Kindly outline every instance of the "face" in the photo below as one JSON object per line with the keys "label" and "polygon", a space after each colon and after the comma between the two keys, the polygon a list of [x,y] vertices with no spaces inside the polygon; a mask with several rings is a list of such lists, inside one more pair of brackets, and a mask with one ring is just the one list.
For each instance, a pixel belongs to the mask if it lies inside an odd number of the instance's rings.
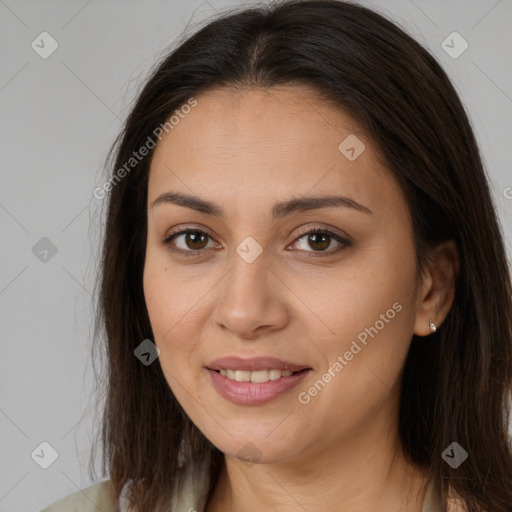
{"label": "face", "polygon": [[[297,459],[354,439],[377,421],[382,425],[397,420],[399,378],[413,333],[418,300],[412,228],[404,197],[390,172],[381,163],[370,139],[346,113],[319,101],[308,88],[279,87],[271,91],[218,89],[196,97],[197,103],[158,143],[151,162],[148,190],[148,231],[144,278],[144,293],[156,345],[160,350],[159,362],[172,392],[196,426],[226,455],[256,459],[263,463]],[[208,203],[210,207],[177,200],[179,193]],[[328,196],[342,198],[323,203],[304,200]]]}

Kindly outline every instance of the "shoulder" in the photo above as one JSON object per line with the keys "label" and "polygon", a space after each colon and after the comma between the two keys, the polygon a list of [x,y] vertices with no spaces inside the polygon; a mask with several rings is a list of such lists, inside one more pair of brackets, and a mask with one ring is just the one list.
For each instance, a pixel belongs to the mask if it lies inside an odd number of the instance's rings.
{"label": "shoulder", "polygon": [[450,485],[448,489],[447,504],[447,512],[468,512],[468,510],[464,503],[464,501],[461,496],[457,493],[451,485]]}
{"label": "shoulder", "polygon": [[455,491],[451,485],[448,486],[448,493],[445,500],[440,483],[434,479],[431,479],[427,486],[423,504],[422,512],[468,512],[468,510],[464,503],[464,501],[460,495]]}
{"label": "shoulder", "polygon": [[39,512],[96,512],[100,510],[103,512],[118,512],[118,505],[111,491],[110,480],[106,480],[92,485],[84,489],[65,497],[43,509]]}
{"label": "shoulder", "polygon": [[[119,499],[114,498],[110,480],[105,480],[67,496],[39,511],[40,512],[121,512],[128,510],[128,504],[126,496],[132,481],[127,481],[121,492]],[[196,465],[188,464],[181,468],[179,477],[175,483],[176,487],[171,510],[195,510],[199,512],[203,511],[206,503],[209,480],[208,466],[204,461]]]}

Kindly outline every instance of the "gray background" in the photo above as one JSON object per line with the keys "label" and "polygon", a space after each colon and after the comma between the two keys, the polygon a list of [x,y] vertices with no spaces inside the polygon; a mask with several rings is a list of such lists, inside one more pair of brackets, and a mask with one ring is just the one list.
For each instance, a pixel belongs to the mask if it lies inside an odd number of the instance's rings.
{"label": "gray background", "polygon": [[[0,225],[2,236],[2,259],[0,267],[1,354],[0,371],[0,512],[34,511],[91,483],[87,469],[93,431],[95,398],[91,396],[93,377],[90,355],[93,318],[92,295],[97,264],[102,202],[92,196],[94,188],[103,184],[102,171],[105,156],[148,70],[187,27],[187,34],[214,12],[242,2],[210,1],[28,1],[0,0],[0,34],[2,57],[0,71],[1,149]],[[494,0],[455,1],[397,0],[382,2],[361,2],[389,15],[435,55],[448,72],[467,107],[483,153],[506,236],[509,255],[512,230],[512,187],[510,146],[512,99],[512,1]],[[467,50],[456,59],[448,55],[440,44],[455,30],[470,44]],[[46,30],[60,45],[52,55],[43,60],[30,46]],[[37,447],[45,440],[58,452],[58,459],[46,470],[34,462],[49,457],[49,449]],[[58,248],[56,254],[33,253],[33,247],[45,236]],[[42,457],[30,456],[36,450]]]}

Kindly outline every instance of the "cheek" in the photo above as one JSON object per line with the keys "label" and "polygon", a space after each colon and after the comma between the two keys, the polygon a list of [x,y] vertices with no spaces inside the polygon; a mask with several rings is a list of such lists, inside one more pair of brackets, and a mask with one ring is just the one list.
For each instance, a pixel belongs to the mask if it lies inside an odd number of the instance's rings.
{"label": "cheek", "polygon": [[378,258],[370,257],[366,258],[359,253],[353,258],[358,261],[345,266],[334,276],[322,283],[322,293],[318,290],[312,295],[310,304],[330,333],[326,340],[327,344],[324,348],[332,357],[333,353],[348,350],[352,340],[359,339],[363,345],[365,341],[375,338],[387,340],[385,345],[404,344],[404,334],[412,330],[412,312],[415,302],[414,286],[415,268],[412,256],[404,258],[397,265],[395,256],[386,257],[380,254]]}
{"label": "cheek", "polygon": [[155,337],[161,342],[171,341],[183,324],[189,322],[188,316],[193,314],[194,305],[198,300],[190,286],[190,281],[183,278],[179,269],[169,264],[170,260],[166,250],[158,247],[149,247],[146,252],[146,258],[143,279],[143,286],[146,305]]}
{"label": "cheek", "polygon": [[309,383],[299,389],[299,403],[304,404],[304,409],[318,418],[320,428],[340,432],[358,431],[363,425],[374,420],[386,403],[393,399],[394,390],[398,390],[399,379],[409,346],[414,322],[410,313],[411,308],[406,303],[407,293],[381,282],[381,286],[358,293],[355,287],[350,297],[339,294],[339,302],[335,307],[337,311],[330,316],[331,323],[337,335],[321,341],[315,348],[323,353],[324,364]]}
{"label": "cheek", "polygon": [[[329,327],[330,335],[320,338],[316,336],[316,348],[325,355],[325,364],[318,372],[322,381],[330,381],[327,385],[352,410],[360,410],[363,414],[363,409],[385,398],[396,383],[405,360],[412,336],[414,324],[415,292],[415,268],[414,251],[402,253],[402,257],[398,257],[390,251],[386,252],[382,243],[382,250],[378,251],[374,247],[366,252],[366,257],[360,252],[354,265],[349,265],[334,279],[326,283],[325,301],[317,297],[316,306],[323,323]],[[327,406],[328,397],[324,396]]]}
{"label": "cheek", "polygon": [[155,251],[147,250],[143,281],[143,286],[146,305],[154,337],[154,342],[160,350],[160,364],[164,370],[176,372],[182,367],[190,364],[189,359],[194,350],[198,324],[194,307],[198,300],[191,291],[186,281],[182,280],[174,270],[168,267],[168,261]]}
{"label": "cheek", "polygon": [[[196,406],[198,391],[196,387],[199,380],[200,363],[194,359],[196,352],[196,340],[200,338],[195,331],[197,324],[194,320],[194,312],[193,307],[197,300],[190,302],[186,287],[186,283],[182,283],[170,269],[166,270],[165,265],[149,251],[147,255],[143,281],[145,300],[154,338],[154,342],[160,351],[158,360],[167,384],[178,401],[188,414],[196,417],[202,415],[200,410],[193,412]],[[196,398],[191,399],[191,392]]]}

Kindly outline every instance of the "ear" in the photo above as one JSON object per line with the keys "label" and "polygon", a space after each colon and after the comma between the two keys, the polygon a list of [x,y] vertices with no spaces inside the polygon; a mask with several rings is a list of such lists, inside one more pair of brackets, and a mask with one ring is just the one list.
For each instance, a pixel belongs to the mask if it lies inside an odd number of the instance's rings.
{"label": "ear", "polygon": [[429,323],[431,319],[438,329],[450,310],[454,299],[456,280],[460,270],[457,246],[453,240],[449,240],[438,245],[431,250],[428,257],[428,265],[423,274],[418,298],[414,330],[414,334],[418,336],[426,336],[431,334]]}

